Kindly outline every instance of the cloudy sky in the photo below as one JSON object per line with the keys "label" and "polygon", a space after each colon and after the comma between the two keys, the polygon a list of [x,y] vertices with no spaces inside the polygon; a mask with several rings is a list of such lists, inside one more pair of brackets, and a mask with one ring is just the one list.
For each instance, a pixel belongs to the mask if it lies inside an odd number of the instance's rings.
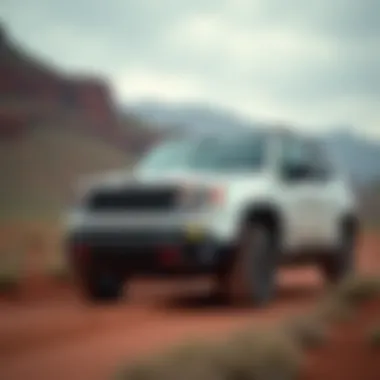
{"label": "cloudy sky", "polygon": [[53,61],[64,69],[89,71],[105,75],[112,81],[118,100],[122,102],[150,97],[168,101],[203,101],[229,107],[254,118],[288,122],[314,127],[328,127],[334,125],[354,125],[359,130],[380,136],[380,1],[374,0],[99,0],[0,0],[0,15],[15,38],[40,56]]}

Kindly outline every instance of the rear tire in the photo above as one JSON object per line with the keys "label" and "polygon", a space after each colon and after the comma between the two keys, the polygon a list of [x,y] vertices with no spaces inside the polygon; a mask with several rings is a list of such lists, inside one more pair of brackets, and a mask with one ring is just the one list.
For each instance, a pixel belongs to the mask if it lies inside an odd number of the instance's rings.
{"label": "rear tire", "polygon": [[258,222],[252,222],[243,228],[240,239],[239,246],[233,261],[229,276],[225,278],[228,279],[228,296],[239,303],[244,304],[253,304],[257,306],[261,306],[265,305],[273,299],[275,293],[277,261],[278,254],[277,239],[273,230],[269,227]]}
{"label": "rear tire", "polygon": [[353,222],[345,222],[341,228],[341,236],[339,246],[332,254],[322,259],[321,266],[322,270],[325,277],[329,283],[337,283],[355,272],[355,252],[357,232]]}

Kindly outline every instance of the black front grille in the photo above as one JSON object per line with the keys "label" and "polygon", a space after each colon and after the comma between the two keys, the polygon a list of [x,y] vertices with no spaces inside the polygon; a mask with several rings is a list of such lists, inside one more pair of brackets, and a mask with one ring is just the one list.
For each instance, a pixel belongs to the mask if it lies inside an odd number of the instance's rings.
{"label": "black front grille", "polygon": [[176,196],[177,193],[175,189],[160,189],[134,189],[112,190],[103,190],[97,192],[91,196],[88,202],[88,208],[93,211],[157,211],[161,210],[163,211],[175,208]]}

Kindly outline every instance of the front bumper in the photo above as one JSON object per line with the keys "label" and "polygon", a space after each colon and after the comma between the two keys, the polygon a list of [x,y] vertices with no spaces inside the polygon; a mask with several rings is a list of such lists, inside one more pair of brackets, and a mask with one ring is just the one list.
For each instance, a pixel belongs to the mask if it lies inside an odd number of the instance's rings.
{"label": "front bumper", "polygon": [[216,270],[224,263],[228,253],[228,247],[224,246],[206,231],[192,229],[160,229],[148,229],[113,231],[71,231],[67,237],[67,245],[70,261],[76,269],[84,270],[90,265],[97,265],[103,268],[109,268],[131,274],[198,274],[212,272]]}

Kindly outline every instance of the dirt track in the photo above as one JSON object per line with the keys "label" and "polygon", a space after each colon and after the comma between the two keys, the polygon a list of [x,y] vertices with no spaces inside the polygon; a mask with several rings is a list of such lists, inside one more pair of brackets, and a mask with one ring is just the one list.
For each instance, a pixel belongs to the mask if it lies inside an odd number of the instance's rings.
{"label": "dirt track", "polygon": [[[116,306],[96,307],[83,304],[70,289],[59,289],[39,300],[27,299],[23,301],[1,301],[0,328],[0,379],[43,379],[104,379],[109,377],[118,365],[146,352],[157,349],[188,337],[204,336],[217,337],[248,323],[257,324],[270,322],[284,316],[304,310],[314,302],[323,291],[323,284],[317,271],[313,268],[285,270],[279,274],[279,289],[277,299],[270,307],[262,310],[238,310],[217,302],[209,296],[210,285],[206,280],[195,283],[185,283],[141,282],[132,284],[130,300]],[[361,272],[380,272],[380,239],[368,234],[360,245],[358,260]]]}

